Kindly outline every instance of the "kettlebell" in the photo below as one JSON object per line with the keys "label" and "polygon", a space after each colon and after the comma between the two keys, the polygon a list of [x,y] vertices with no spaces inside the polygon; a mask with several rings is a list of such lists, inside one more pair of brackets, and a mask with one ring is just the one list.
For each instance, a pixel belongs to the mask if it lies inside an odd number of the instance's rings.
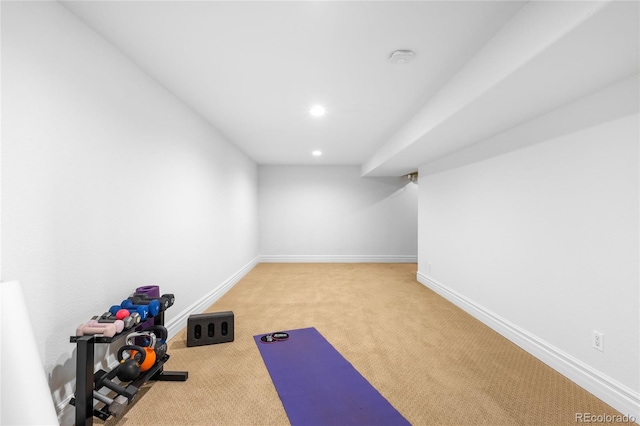
{"label": "kettlebell", "polygon": [[156,335],[157,339],[154,345],[155,357],[156,360],[160,360],[166,355],[167,351],[167,345],[166,341],[168,337],[168,332],[165,326],[159,325],[155,325],[143,330],[146,332],[152,332],[152,334]]}
{"label": "kettlebell", "polygon": [[[155,363],[157,358],[154,348],[156,345],[156,337],[154,333],[145,331],[140,332],[136,332],[130,333],[127,337],[127,345],[133,345],[132,339],[136,337],[144,337],[146,341],[145,340],[145,345],[148,345],[142,347],[144,351],[145,355],[144,361],[140,361],[140,371],[144,372],[150,369]],[[135,357],[136,351],[131,352],[132,357]]]}
{"label": "kettlebell", "polygon": [[[135,345],[125,345],[118,349],[117,357],[120,363],[118,367],[117,376],[122,382],[129,382],[135,380],[139,375],[141,371],[140,367],[142,362],[145,362],[146,354],[142,347]],[[123,358],[123,354],[125,350],[136,351],[136,353],[132,352],[130,358],[126,359]]]}

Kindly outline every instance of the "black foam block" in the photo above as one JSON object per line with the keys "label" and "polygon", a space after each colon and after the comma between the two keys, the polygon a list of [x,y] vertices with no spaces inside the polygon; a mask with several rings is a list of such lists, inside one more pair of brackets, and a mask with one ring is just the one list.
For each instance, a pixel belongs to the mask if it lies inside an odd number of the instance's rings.
{"label": "black foam block", "polygon": [[227,311],[223,312],[198,314],[190,315],[188,319],[187,342],[188,347],[230,342],[234,341],[234,315],[232,311]]}

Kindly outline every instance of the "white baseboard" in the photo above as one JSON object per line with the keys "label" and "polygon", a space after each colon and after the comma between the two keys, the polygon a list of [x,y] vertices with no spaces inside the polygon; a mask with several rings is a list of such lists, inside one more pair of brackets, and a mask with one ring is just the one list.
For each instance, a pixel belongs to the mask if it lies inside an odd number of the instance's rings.
{"label": "white baseboard", "polygon": [[193,314],[198,314],[203,312],[211,305],[221,297],[258,264],[260,257],[258,256],[218,286],[188,307],[170,320],[165,323],[169,336],[174,336],[181,330],[187,326],[189,316]]}
{"label": "white baseboard", "polygon": [[259,262],[268,263],[417,263],[417,256],[413,255],[262,255]]}
{"label": "white baseboard", "polygon": [[634,417],[636,422],[640,419],[640,393],[618,382],[536,336],[503,318],[429,276],[417,272],[417,281],[429,288],[465,311],[546,364],[588,391],[623,414]]}

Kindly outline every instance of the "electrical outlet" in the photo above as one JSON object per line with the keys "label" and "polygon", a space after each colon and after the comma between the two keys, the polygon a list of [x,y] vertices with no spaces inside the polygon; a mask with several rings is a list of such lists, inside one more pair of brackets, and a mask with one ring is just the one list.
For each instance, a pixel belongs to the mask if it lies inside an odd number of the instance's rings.
{"label": "electrical outlet", "polygon": [[430,272],[431,272],[431,265],[429,262],[427,265],[427,271]]}
{"label": "electrical outlet", "polygon": [[593,330],[592,339],[592,347],[602,352],[604,351],[604,337],[603,333]]}

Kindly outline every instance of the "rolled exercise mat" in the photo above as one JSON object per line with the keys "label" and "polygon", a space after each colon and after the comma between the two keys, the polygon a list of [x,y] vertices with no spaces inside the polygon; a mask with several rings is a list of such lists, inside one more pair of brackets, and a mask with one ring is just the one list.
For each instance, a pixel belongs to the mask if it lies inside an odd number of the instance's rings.
{"label": "rolled exercise mat", "polygon": [[135,293],[138,294],[144,294],[148,296],[149,297],[154,298],[152,297],[159,298],[160,296],[160,291],[159,286],[155,285],[146,285],[148,286],[137,287]]}
{"label": "rolled exercise mat", "polygon": [[254,338],[290,421],[293,426],[360,425],[411,425],[345,358],[314,328],[307,328],[259,335]]}

